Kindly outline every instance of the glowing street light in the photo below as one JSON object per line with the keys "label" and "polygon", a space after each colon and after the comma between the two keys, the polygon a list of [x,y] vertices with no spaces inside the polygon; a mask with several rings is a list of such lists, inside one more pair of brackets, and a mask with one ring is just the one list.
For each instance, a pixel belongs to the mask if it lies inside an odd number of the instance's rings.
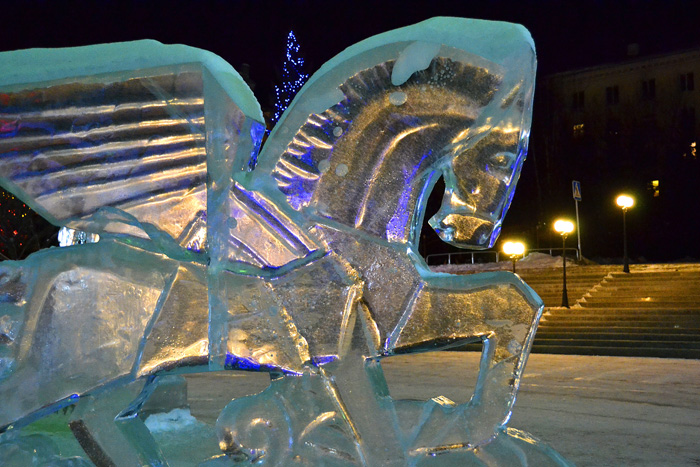
{"label": "glowing street light", "polygon": [[626,210],[634,205],[634,200],[632,197],[622,194],[624,195],[619,195],[616,200],[617,205],[619,206],[624,210]]}
{"label": "glowing street light", "polygon": [[571,233],[574,229],[574,225],[571,221],[565,220],[557,220],[554,224],[555,231],[561,235],[566,236]]}
{"label": "glowing street light", "polygon": [[517,272],[516,271],[516,263],[518,259],[523,257],[525,249],[524,244],[520,242],[516,242],[508,241],[503,244],[502,249],[505,254],[508,255],[513,265],[513,273]]}
{"label": "glowing street light", "polygon": [[571,221],[559,219],[554,224],[554,230],[561,235],[562,241],[563,279],[562,302],[562,307],[570,308],[569,307],[566,280],[566,248],[565,244],[567,236],[574,230],[574,225]]}
{"label": "glowing street light", "polygon": [[623,263],[623,273],[630,273],[629,264],[627,245],[626,222],[626,211],[634,205],[634,199],[627,195],[622,194],[617,197],[616,202],[618,206],[622,209],[623,217],[623,248],[624,252]]}

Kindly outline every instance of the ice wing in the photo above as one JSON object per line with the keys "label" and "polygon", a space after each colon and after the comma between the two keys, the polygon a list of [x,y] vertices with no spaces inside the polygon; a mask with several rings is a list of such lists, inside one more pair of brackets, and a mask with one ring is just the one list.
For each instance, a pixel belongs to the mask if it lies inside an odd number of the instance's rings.
{"label": "ice wing", "polygon": [[33,49],[0,54],[0,183],[54,224],[88,226],[91,230],[144,235],[131,224],[85,222],[101,208],[110,207],[124,211],[142,223],[149,223],[166,233],[184,247],[196,250],[203,249],[206,240],[207,168],[221,170],[223,165],[237,164],[243,169],[257,152],[263,119],[260,108],[248,86],[229,64],[209,52],[181,45],[163,45],[153,40],[65,49]]}

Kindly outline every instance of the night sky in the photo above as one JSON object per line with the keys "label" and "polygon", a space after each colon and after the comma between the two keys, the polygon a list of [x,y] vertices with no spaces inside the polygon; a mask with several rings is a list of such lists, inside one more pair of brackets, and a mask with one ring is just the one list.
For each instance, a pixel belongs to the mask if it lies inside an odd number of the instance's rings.
{"label": "night sky", "polygon": [[[62,47],[151,38],[166,43],[181,43],[209,50],[221,56],[240,71],[244,63],[250,65],[250,76],[255,85],[254,91],[264,110],[271,110],[273,102],[273,86],[279,83],[288,31],[294,30],[310,74],[343,49],[374,34],[416,23],[434,16],[456,16],[522,23],[530,30],[538,50],[538,76],[624,59],[628,44],[639,43],[641,56],[700,46],[700,1],[560,1],[546,0],[452,1],[442,0],[420,1],[312,1],[308,0],[288,1],[157,1],[0,1],[2,24],[0,31],[0,51],[37,47]],[[511,211],[520,211],[516,218],[529,209],[527,195],[516,195]],[[533,176],[526,162],[521,182],[525,194]]]}
{"label": "night sky", "polygon": [[279,76],[287,32],[294,29],[307,61],[308,71],[313,72],[329,59],[347,47],[374,34],[415,23],[434,16],[457,16],[522,23],[532,32],[538,52],[539,73],[544,74],[601,63],[623,57],[628,43],[638,43],[643,54],[674,50],[700,44],[700,2],[672,0],[658,1],[555,1],[549,0],[509,1],[395,1],[223,1],[157,1],[1,1],[3,25],[0,29],[0,51],[34,47],[60,47],[151,38],[166,43],[181,43],[213,51],[238,68],[244,63],[250,64],[258,98],[265,107]]}

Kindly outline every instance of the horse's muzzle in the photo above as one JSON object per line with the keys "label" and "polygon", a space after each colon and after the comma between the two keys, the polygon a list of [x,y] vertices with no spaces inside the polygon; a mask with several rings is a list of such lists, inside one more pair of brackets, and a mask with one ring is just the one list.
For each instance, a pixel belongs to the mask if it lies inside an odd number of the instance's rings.
{"label": "horse's muzzle", "polygon": [[483,249],[492,247],[500,232],[500,223],[496,223],[490,219],[486,219],[473,215],[467,215],[451,213],[443,218],[434,217],[429,220],[430,224],[442,240],[448,243],[460,248]]}

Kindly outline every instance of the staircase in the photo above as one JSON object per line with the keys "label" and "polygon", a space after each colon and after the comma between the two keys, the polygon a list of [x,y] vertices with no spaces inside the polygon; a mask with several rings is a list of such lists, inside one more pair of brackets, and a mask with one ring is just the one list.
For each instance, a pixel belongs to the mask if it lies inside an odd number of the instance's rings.
{"label": "staircase", "polygon": [[[570,309],[550,306],[556,302],[555,297],[550,298],[550,288],[546,280],[536,277],[530,283],[524,274],[524,279],[543,297],[547,306],[534,341],[533,352],[594,355],[638,356],[684,358],[700,358],[700,265],[669,265],[657,266],[633,265],[630,274],[619,272],[610,272],[587,292],[579,296],[579,289],[574,286],[569,288]],[[583,266],[578,270],[584,270],[589,267]]]}
{"label": "staircase", "polygon": [[[547,269],[526,269],[518,270],[518,275],[537,292],[544,302],[546,307],[559,307],[562,303],[563,273],[561,268],[549,268]],[[607,275],[614,271],[619,271],[621,266],[575,266],[567,268],[567,292],[569,305],[573,305],[594,287],[603,281]]]}

